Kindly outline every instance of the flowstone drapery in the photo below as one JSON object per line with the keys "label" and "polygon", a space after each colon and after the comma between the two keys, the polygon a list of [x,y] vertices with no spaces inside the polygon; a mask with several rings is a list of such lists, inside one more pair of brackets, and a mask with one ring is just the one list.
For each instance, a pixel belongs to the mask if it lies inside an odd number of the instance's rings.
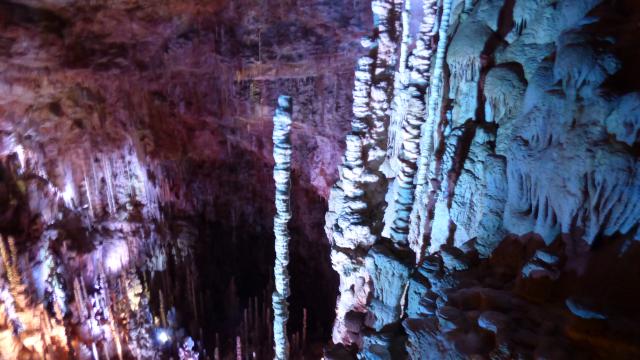
{"label": "flowstone drapery", "polygon": [[289,358],[289,345],[286,330],[288,315],[289,278],[287,266],[289,262],[289,248],[290,236],[288,228],[288,222],[291,218],[290,199],[291,171],[291,141],[290,137],[292,117],[292,102],[290,97],[282,95],[278,99],[278,103],[273,120],[274,122],[273,139],[274,145],[273,154],[275,162],[273,177],[275,181],[276,190],[275,194],[276,214],[274,218],[275,250],[276,255],[274,268],[275,284],[275,290],[272,297],[274,315],[273,332],[275,347],[275,359],[282,360]]}

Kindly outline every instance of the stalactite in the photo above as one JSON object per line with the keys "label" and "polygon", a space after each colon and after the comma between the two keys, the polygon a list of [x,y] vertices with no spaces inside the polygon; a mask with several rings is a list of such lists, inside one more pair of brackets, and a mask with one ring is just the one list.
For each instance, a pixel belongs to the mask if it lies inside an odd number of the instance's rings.
{"label": "stalactite", "polygon": [[100,195],[100,189],[99,185],[98,176],[95,164],[95,159],[91,154],[90,159],[92,176],[93,182],[93,186],[96,196],[95,195],[96,201],[96,212],[98,209],[102,209],[102,211],[105,211],[104,206],[101,200]]}
{"label": "stalactite", "polygon": [[102,341],[103,354],[104,352],[105,359],[111,359],[111,357],[108,348],[108,344],[105,340],[103,343]]}
{"label": "stalactite", "polygon": [[107,198],[109,206],[109,213],[114,214],[116,210],[116,205],[113,184],[113,176],[111,167],[111,163],[110,159],[105,156],[104,155],[102,159],[103,165],[103,175],[106,182]]}
{"label": "stalactite", "polygon": [[474,0],[464,0],[464,4],[463,13],[467,15],[464,16],[468,16],[471,12],[473,8],[474,4],[473,5]]}
{"label": "stalactite", "polygon": [[95,218],[95,216],[92,198],[90,187],[86,173],[86,170],[83,162],[82,170],[83,178],[83,182],[87,199],[87,201],[91,218]]}
{"label": "stalactite", "polygon": [[289,276],[287,267],[289,262],[289,248],[290,236],[288,228],[288,222],[291,218],[290,201],[291,171],[291,135],[292,103],[290,97],[284,95],[279,97],[274,119],[273,141],[274,143],[273,154],[275,162],[273,179],[274,177],[276,188],[275,200],[276,208],[276,215],[274,219],[275,247],[276,256],[274,269],[275,281],[275,290],[273,294],[273,301],[274,321],[273,325],[275,349],[275,359],[282,360],[289,358],[289,347],[286,330],[288,316]]}
{"label": "stalactite", "polygon": [[84,301],[89,297],[86,288],[84,278],[85,277],[81,275],[79,278],[80,280],[80,287],[82,295],[82,300]]}
{"label": "stalactite", "polygon": [[93,357],[94,360],[98,360],[100,359],[99,357],[97,348],[95,342],[92,342],[91,347],[91,349]]}

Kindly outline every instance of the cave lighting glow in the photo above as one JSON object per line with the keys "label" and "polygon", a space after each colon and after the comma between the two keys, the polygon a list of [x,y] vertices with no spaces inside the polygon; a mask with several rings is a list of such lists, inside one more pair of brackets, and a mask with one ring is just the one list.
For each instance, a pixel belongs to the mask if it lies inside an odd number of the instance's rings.
{"label": "cave lighting glow", "polygon": [[67,182],[64,189],[61,194],[62,197],[66,206],[70,208],[73,206],[72,202],[75,196],[73,185],[72,186],[71,182]]}
{"label": "cave lighting glow", "polygon": [[23,172],[25,167],[26,161],[26,157],[24,148],[21,144],[17,144],[15,148],[15,152],[17,155],[21,168],[21,169]]}
{"label": "cave lighting glow", "polygon": [[110,242],[105,246],[104,250],[104,263],[106,270],[110,273],[115,273],[120,271],[124,267],[128,264],[129,260],[129,250],[127,245],[124,240],[117,240],[119,241]]}
{"label": "cave lighting glow", "polygon": [[170,341],[171,339],[171,338],[167,331],[163,329],[159,329],[156,336],[158,341],[162,344],[164,344]]}

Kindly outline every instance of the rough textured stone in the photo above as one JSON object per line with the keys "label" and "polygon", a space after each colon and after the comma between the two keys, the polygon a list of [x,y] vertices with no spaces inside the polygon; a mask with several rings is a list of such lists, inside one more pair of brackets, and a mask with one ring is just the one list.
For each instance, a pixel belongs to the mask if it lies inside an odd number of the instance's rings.
{"label": "rough textured stone", "polygon": [[402,258],[382,246],[376,246],[370,250],[365,261],[365,265],[373,284],[373,298],[370,308],[370,312],[374,319],[372,327],[378,331],[386,325],[399,321],[402,311],[402,303],[403,303],[410,273],[410,267],[406,260],[410,260],[406,255]]}
{"label": "rough textured stone", "polygon": [[[612,339],[602,322],[612,327],[615,322],[595,309],[604,304],[603,294],[591,287],[594,274],[604,275],[600,266],[623,256],[619,266],[630,268],[634,257],[628,252],[637,237],[639,216],[637,202],[637,74],[631,70],[638,58],[625,27],[637,29],[632,23],[637,16],[638,7],[597,0],[519,1],[452,1],[446,37],[449,44],[444,55],[447,67],[442,80],[443,88],[429,87],[427,115],[420,136],[419,161],[413,187],[406,187],[407,179],[397,178],[388,187],[386,201],[391,203],[382,219],[386,222],[380,243],[387,236],[397,240],[406,227],[409,246],[415,251],[417,264],[407,282],[404,327],[409,358],[483,357],[510,358],[533,356],[562,356],[592,352],[603,354],[615,347],[634,355],[639,349],[631,341],[636,331],[619,331],[623,340],[612,347],[591,344],[587,350],[580,342],[596,338],[604,344]],[[408,68],[401,66],[396,74],[397,87],[391,121],[397,129],[412,124],[412,111],[420,112],[420,104],[409,101]],[[368,302],[370,319],[393,317],[381,296],[377,280],[372,282],[375,294]],[[392,176],[403,168],[397,157],[400,131],[389,128],[393,136],[384,173]],[[388,215],[407,208],[397,204],[398,197],[414,199],[409,220]],[[631,307],[632,302],[619,292],[616,299]],[[386,285],[390,293],[397,293],[398,283]],[[412,39],[403,36],[403,47],[410,48]],[[633,298],[637,298],[638,286],[629,285]],[[398,258],[384,258],[393,269]],[[619,12],[623,8],[637,15],[626,17]],[[590,294],[585,299],[573,300],[578,293]],[[412,2],[405,11],[416,9]],[[619,283],[610,288],[628,287]],[[374,330],[385,331],[380,324]]]}

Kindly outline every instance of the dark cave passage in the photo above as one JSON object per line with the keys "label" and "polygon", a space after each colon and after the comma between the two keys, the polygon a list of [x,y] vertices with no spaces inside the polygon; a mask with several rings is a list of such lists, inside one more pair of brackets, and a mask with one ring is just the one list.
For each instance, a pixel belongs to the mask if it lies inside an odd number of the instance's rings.
{"label": "dark cave passage", "polygon": [[[192,270],[197,276],[198,319],[191,330],[195,335],[203,337],[203,344],[211,354],[218,344],[222,353],[231,353],[235,348],[235,337],[242,334],[246,312],[258,307],[261,314],[271,310],[271,294],[273,287],[274,244],[273,221],[274,216],[272,166],[253,153],[236,149],[232,158],[210,163],[195,163],[191,165],[198,170],[193,182],[195,188],[206,188],[216,193],[206,197],[200,216],[193,218],[175,214],[172,222],[187,223],[197,229]],[[303,182],[294,171],[292,185],[292,219],[289,226],[292,239],[289,270],[291,277],[290,315],[288,327],[290,333],[302,335],[305,308],[307,313],[306,327],[307,355],[322,356],[322,345],[329,342],[335,309],[338,279],[330,264],[329,245],[323,230],[326,201],[307,183]],[[261,343],[253,344],[265,358],[272,356],[269,338],[261,338]],[[189,301],[180,301],[183,313],[195,316]],[[244,164],[240,175],[237,163]],[[177,211],[166,209],[166,213],[171,214]],[[175,229],[170,233],[177,234],[181,230]],[[169,273],[175,274],[174,269],[169,269]],[[189,271],[181,267],[180,272]]]}

